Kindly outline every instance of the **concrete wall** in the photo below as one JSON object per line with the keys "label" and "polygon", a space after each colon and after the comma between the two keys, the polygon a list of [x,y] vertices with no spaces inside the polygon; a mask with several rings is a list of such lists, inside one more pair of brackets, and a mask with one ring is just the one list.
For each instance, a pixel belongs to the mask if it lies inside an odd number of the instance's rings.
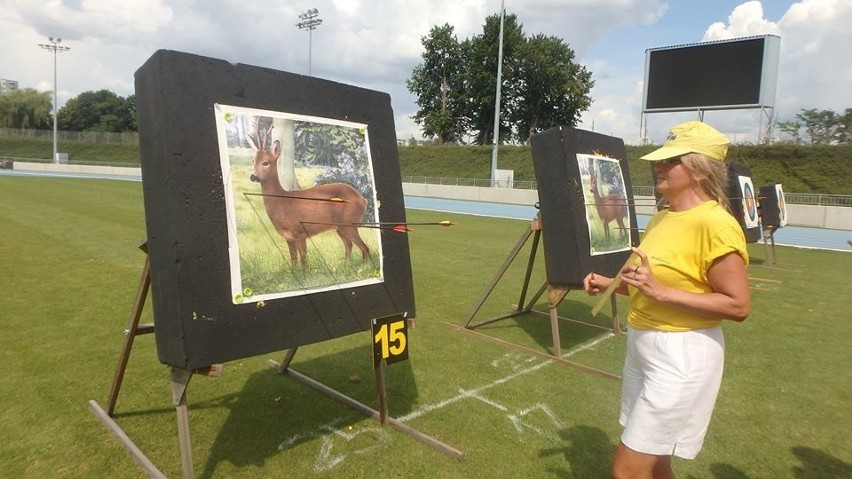
{"label": "concrete wall", "polygon": [[[403,183],[404,194],[410,196],[431,197],[484,202],[532,205],[538,201],[537,191],[519,189],[409,183]],[[788,225],[845,230],[852,231],[852,207],[823,206],[787,204]],[[42,163],[14,162],[13,169],[24,171],[59,171],[67,173],[79,173],[137,177],[141,177],[141,168],[137,168]],[[649,215],[653,213],[653,197],[635,197],[641,205],[637,206],[637,214]]]}
{"label": "concrete wall", "polygon": [[[531,205],[538,201],[537,191],[512,189],[463,186],[403,183],[403,190],[405,195],[500,203]],[[852,231],[852,207],[801,205],[787,203],[787,214],[788,224],[792,226],[799,226],[846,230]],[[649,215],[654,213],[653,197],[636,197],[637,203],[642,203],[636,207],[638,215]]]}
{"label": "concrete wall", "polygon": [[137,167],[124,167],[102,166],[43,163],[36,163],[15,161],[12,169],[22,171],[40,171],[70,173],[80,173],[98,175],[126,176],[133,177],[141,177],[141,168]]}

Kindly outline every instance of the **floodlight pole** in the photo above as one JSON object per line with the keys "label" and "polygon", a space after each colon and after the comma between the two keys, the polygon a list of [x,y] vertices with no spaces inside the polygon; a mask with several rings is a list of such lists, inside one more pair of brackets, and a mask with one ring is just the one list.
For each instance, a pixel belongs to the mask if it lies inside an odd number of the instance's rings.
{"label": "floodlight pole", "polygon": [[57,54],[66,51],[70,50],[70,47],[59,45],[63,39],[57,38],[49,37],[50,44],[39,44],[40,47],[53,52],[54,56],[54,83],[53,116],[53,162],[58,164],[58,154],[57,141],[58,131],[57,127],[58,117],[58,102],[57,67]]}
{"label": "floodlight pole", "polygon": [[322,23],[322,19],[318,18],[318,10],[315,8],[305,11],[298,16],[302,21],[296,24],[299,29],[308,30],[309,35],[308,62],[308,75],[311,76],[312,50],[312,31],[316,29]]}
{"label": "floodlight pole", "polygon": [[504,24],[505,10],[504,6],[505,0],[501,0],[500,23],[498,46],[497,75],[496,86],[493,139],[493,145],[491,163],[491,187],[496,186],[496,174],[498,154],[500,115],[501,95],[502,71],[503,45]]}

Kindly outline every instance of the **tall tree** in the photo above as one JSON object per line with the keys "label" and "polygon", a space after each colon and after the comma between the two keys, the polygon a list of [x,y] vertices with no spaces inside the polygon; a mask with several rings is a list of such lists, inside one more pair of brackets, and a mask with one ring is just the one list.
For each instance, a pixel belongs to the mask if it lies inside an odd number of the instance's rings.
{"label": "tall tree", "polygon": [[101,90],[96,92],[92,91],[82,93],[78,96],[67,101],[65,105],[59,110],[59,128],[64,130],[79,131],[123,132],[135,130],[136,121],[135,106],[135,98],[123,98],[108,90]]}
{"label": "tall tree", "polygon": [[[500,23],[500,14],[488,16],[483,27],[483,33],[463,42],[462,48],[465,53],[465,114],[470,129],[475,135],[475,144],[493,144],[493,137]],[[517,82],[517,74],[518,52],[524,41],[523,25],[518,23],[516,14],[508,14],[504,19],[500,120],[499,126],[501,140],[510,137],[512,109],[516,108],[517,98],[514,88]]]}
{"label": "tall tree", "polygon": [[32,129],[52,129],[51,111],[52,113],[51,92],[39,92],[34,89],[19,89],[0,95],[0,127],[7,128]]}
{"label": "tall tree", "polygon": [[829,144],[837,140],[838,134],[842,128],[842,117],[829,110],[803,109],[795,116],[802,124],[807,135],[810,139],[811,144]]}
{"label": "tall tree", "polygon": [[[459,42],[453,34],[453,27],[447,24],[433,27],[422,41],[424,47],[423,62],[416,67],[407,83],[408,89],[417,96],[419,110],[414,118],[422,127],[426,136],[435,138],[442,143],[470,136],[475,144],[492,144],[494,138],[495,114],[500,28],[500,14],[495,14],[486,18],[481,34]],[[536,35],[527,40],[516,15],[510,13],[504,17],[500,112],[498,125],[500,142],[515,141],[526,142],[532,132],[558,125],[574,126],[591,103],[589,93],[594,83],[585,67],[574,63],[574,51],[560,39],[552,36]]]}
{"label": "tall tree", "polygon": [[841,126],[838,137],[839,142],[846,144],[852,142],[852,108],[846,108],[843,115],[840,117],[841,122]]}
{"label": "tall tree", "polygon": [[454,33],[454,27],[446,24],[432,27],[427,36],[422,37],[421,42],[424,48],[422,56],[423,62],[416,66],[410,79],[405,82],[409,91],[417,96],[418,111],[413,118],[423,129],[424,136],[436,139],[439,144],[459,141],[466,129],[461,113],[462,87],[462,64],[461,47]]}
{"label": "tall tree", "polygon": [[522,142],[528,141],[530,134],[559,125],[576,126],[582,112],[588,109],[592,101],[589,93],[594,84],[590,73],[584,66],[574,63],[575,52],[558,37],[538,34],[526,40],[519,52],[515,106],[511,118],[515,126],[518,140]]}
{"label": "tall tree", "polygon": [[797,145],[802,143],[801,132],[802,125],[799,121],[791,120],[793,121],[777,122],[776,124],[781,131],[783,133],[789,136],[793,144]]}

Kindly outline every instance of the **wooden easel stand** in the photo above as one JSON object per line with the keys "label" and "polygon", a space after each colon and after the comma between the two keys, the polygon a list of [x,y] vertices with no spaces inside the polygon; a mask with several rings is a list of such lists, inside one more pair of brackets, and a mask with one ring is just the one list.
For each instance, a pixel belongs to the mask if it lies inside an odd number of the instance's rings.
{"label": "wooden easel stand", "polygon": [[[152,478],[163,479],[167,477],[144,454],[133,442],[113,419],[114,412],[135,337],[138,335],[154,333],[155,328],[154,324],[139,325],[143,307],[151,286],[150,263],[145,242],[140,247],[146,254],[145,260],[139,285],[131,313],[128,326],[124,331],[125,336],[107,401],[108,406],[105,411],[94,399],[88,402],[90,409],[98,420],[108,429],[142,469]],[[389,424],[396,429],[457,459],[464,457],[462,452],[414,429],[407,425],[389,417],[387,413],[387,399],[384,374],[384,363],[376,371],[376,377],[379,402],[379,412],[300,373],[289,368],[297,348],[288,351],[284,361],[280,364],[270,361],[282,372],[333,398],[338,400],[369,416],[379,419],[382,425]],[[172,400],[176,410],[182,470],[182,477],[186,479],[194,478],[192,453],[186,392],[189,383],[194,373],[217,376],[221,373],[221,365],[216,364],[202,369],[192,370],[175,367],[170,367]]]}
{"label": "wooden easel stand", "polygon": [[[559,328],[559,320],[567,320],[581,325],[600,328],[600,326],[560,317],[557,308],[571,289],[545,282],[537,291],[528,304],[524,305],[541,235],[542,225],[539,213],[530,223],[530,228],[525,230],[507,257],[481,294],[468,316],[464,328],[470,330],[476,329],[480,326],[527,313],[546,314],[551,319],[551,331],[553,346],[553,357],[562,360],[562,352]],[[516,258],[531,235],[533,239],[519,299],[513,311],[471,324],[473,319]],[[620,319],[617,312],[616,299],[611,297],[613,324],[612,332],[617,335],[621,333]],[[548,294],[548,313],[537,311],[532,308],[546,290]]]}

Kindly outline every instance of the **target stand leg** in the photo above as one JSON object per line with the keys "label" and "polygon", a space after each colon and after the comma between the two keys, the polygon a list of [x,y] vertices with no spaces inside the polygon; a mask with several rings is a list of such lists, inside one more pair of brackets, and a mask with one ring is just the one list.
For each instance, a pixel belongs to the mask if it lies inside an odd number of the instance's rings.
{"label": "target stand leg", "polygon": [[171,367],[171,376],[172,398],[176,408],[179,439],[180,446],[183,478],[190,479],[194,477],[189,425],[187,401],[186,398],[186,390],[193,373],[191,370]]}

